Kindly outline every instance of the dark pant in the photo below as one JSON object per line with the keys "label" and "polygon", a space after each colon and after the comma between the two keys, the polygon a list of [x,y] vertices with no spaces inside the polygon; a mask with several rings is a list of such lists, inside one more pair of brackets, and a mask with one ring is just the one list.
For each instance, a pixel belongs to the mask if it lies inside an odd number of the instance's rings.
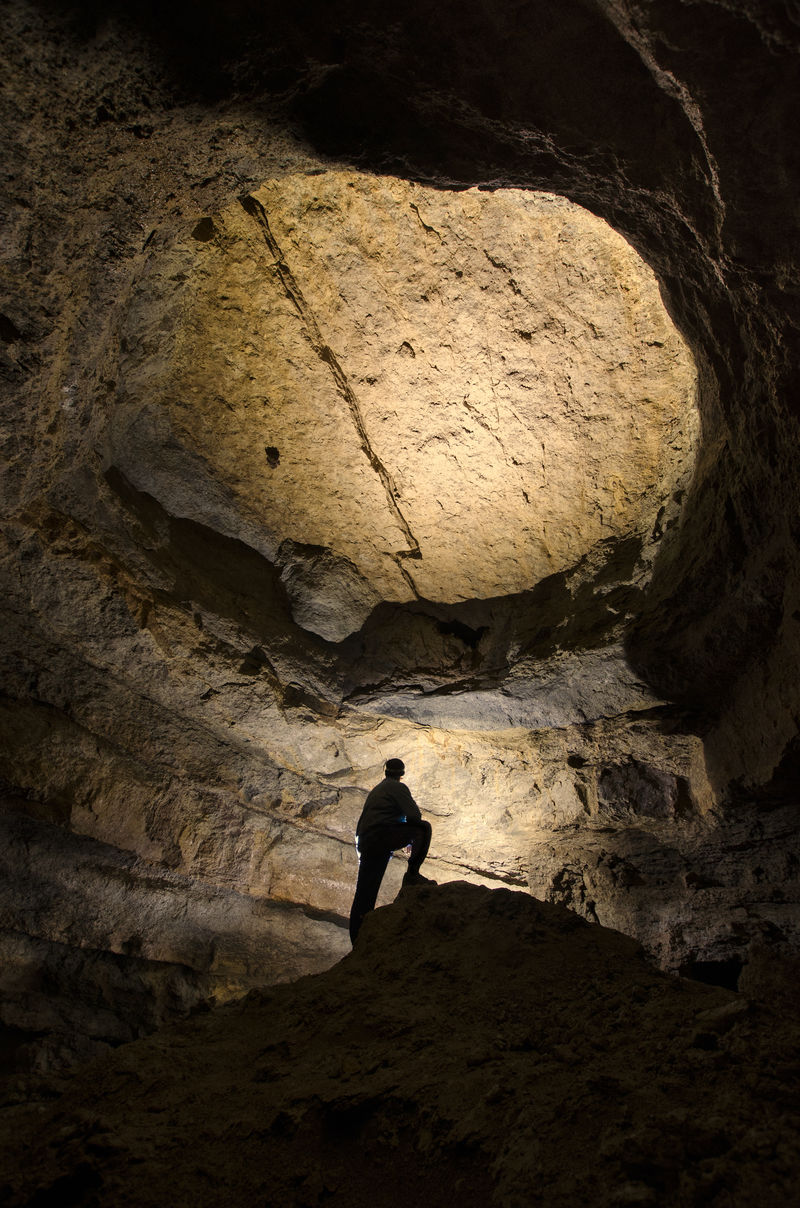
{"label": "dark pant", "polygon": [[382,880],[393,851],[411,845],[411,855],[408,864],[408,873],[417,873],[428,852],[431,839],[431,824],[425,821],[417,823],[394,823],[377,826],[358,838],[359,868],[357,883],[350,918],[350,939],[354,943],[365,915],[374,908]]}

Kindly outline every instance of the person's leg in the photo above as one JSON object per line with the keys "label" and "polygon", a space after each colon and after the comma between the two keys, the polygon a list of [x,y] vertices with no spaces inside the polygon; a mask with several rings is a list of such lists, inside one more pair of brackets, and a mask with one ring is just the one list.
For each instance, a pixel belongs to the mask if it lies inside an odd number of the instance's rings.
{"label": "person's leg", "polygon": [[423,820],[418,823],[396,823],[382,828],[382,835],[385,841],[394,850],[411,845],[411,853],[408,863],[408,868],[403,881],[418,876],[420,872],[420,868],[428,853],[432,834],[431,824]]}
{"label": "person's leg", "polygon": [[407,824],[416,832],[411,844],[412,849],[408,864],[407,876],[412,876],[420,872],[420,868],[428,853],[432,835],[431,824],[424,820],[417,824]]}
{"label": "person's leg", "polygon": [[351,943],[354,944],[365,915],[374,908],[382,880],[393,849],[385,844],[367,841],[361,847],[359,854],[359,869],[354,899],[351,910],[349,929]]}

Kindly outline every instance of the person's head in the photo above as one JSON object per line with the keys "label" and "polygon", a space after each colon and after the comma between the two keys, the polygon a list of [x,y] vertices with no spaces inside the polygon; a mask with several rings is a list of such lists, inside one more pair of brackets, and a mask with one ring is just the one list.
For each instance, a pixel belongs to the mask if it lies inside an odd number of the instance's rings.
{"label": "person's head", "polygon": [[402,760],[395,758],[390,758],[385,765],[385,773],[387,777],[399,780],[404,775],[405,767]]}

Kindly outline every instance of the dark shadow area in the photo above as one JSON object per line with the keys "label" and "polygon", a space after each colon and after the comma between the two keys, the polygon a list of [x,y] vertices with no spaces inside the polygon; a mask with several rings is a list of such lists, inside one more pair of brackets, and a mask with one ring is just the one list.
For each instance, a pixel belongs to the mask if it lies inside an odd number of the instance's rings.
{"label": "dark shadow area", "polygon": [[783,754],[770,780],[757,788],[747,787],[740,783],[734,783],[731,787],[731,799],[733,803],[756,803],[763,808],[772,809],[800,804],[800,736],[795,736],[786,746]]}
{"label": "dark shadow area", "polygon": [[[88,1172],[101,1181],[100,1200],[125,1208],[159,1208],[166,1203],[266,1203],[301,1208],[325,1202],[336,1208],[391,1208],[399,1199],[437,1208],[456,1202],[471,1208],[493,1203],[618,1204],[623,1186],[631,1203],[709,1203],[709,1173],[730,1204],[779,1203],[791,1203],[797,1175],[795,1068],[798,1024],[789,1014],[714,986],[662,975],[648,964],[635,941],[519,892],[453,883],[402,891],[394,903],[368,915],[353,952],[324,974],[253,992],[237,1005],[195,1017],[173,1031],[108,1056],[100,1084],[93,1070],[78,1075],[57,1102],[0,1129],[0,1179],[19,1204]],[[198,1103],[215,1102],[213,1121],[204,1108],[202,1152],[198,1150]],[[20,1144],[28,1146],[29,1161],[19,1164]]]}
{"label": "dark shadow area", "polygon": [[[306,707],[321,715],[336,712],[336,705],[295,684],[282,684],[272,667],[264,648],[290,639],[298,657],[319,676],[330,680],[329,644],[295,624],[278,570],[269,560],[249,546],[197,522],[172,516],[151,496],[135,489],[114,466],[105,473],[106,481],[139,529],[135,536],[137,546],[146,552],[153,568],[172,583],[169,590],[160,588],[153,591],[154,601],[191,611],[199,640],[222,649],[219,639],[203,632],[202,609],[233,621],[258,640],[244,655],[231,648],[229,654],[239,674],[250,676],[266,675],[286,708]],[[338,694],[334,683],[330,688],[334,695]],[[148,617],[143,615],[141,624],[146,625]]]}
{"label": "dark shadow area", "polygon": [[680,967],[679,973],[683,977],[697,981],[707,985],[718,986],[736,992],[744,961],[736,956],[727,959],[716,961],[698,961],[688,962]]}
{"label": "dark shadow area", "polygon": [[172,516],[151,496],[134,488],[113,465],[105,474],[106,481],[139,526],[139,546],[148,551],[152,564],[171,579],[172,586],[167,598],[177,601],[191,601],[222,616],[247,622],[266,639],[292,625],[288,601],[277,571],[272,563],[246,544],[194,521]]}

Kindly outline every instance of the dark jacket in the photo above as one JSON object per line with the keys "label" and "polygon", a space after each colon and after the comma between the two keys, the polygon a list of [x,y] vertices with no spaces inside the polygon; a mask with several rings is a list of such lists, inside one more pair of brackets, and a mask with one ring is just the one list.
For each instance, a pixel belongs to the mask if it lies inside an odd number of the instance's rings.
{"label": "dark jacket", "polygon": [[355,832],[361,837],[376,826],[398,822],[404,819],[410,822],[420,822],[422,816],[407,786],[397,779],[386,777],[383,781],[372,789],[367,797]]}

